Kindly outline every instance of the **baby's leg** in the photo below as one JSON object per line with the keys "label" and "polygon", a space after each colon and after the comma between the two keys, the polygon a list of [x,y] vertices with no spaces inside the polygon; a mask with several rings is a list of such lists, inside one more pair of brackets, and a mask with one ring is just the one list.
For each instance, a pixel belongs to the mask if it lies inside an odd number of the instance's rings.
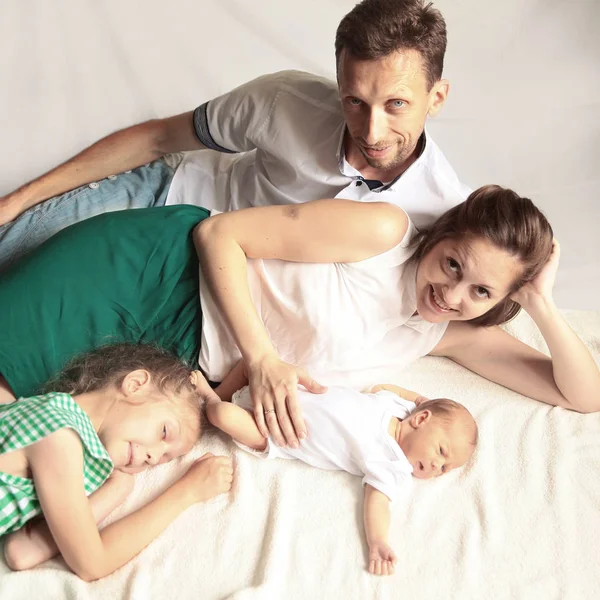
{"label": "baby's leg", "polygon": [[211,423],[229,435],[234,439],[244,445],[256,450],[265,450],[267,446],[267,441],[259,431],[253,416],[249,412],[238,406],[223,401],[221,402],[211,402],[206,405],[207,417]]}

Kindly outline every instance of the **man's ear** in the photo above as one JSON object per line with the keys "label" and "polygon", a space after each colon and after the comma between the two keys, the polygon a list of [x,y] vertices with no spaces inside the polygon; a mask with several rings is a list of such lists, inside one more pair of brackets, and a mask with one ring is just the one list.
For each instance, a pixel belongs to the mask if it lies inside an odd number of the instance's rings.
{"label": "man's ear", "polygon": [[425,409],[417,412],[411,416],[411,423],[413,427],[418,428],[426,424],[431,420],[432,414],[429,409]]}
{"label": "man's ear", "polygon": [[435,117],[441,110],[448,96],[450,88],[450,84],[448,80],[444,79],[441,79],[433,86],[429,93],[430,97],[429,102],[428,116]]}
{"label": "man's ear", "polygon": [[151,375],[147,370],[143,369],[136,369],[138,370],[132,371],[125,376],[120,386],[120,390],[124,395],[128,401],[135,402],[141,392],[146,391],[151,384]]}

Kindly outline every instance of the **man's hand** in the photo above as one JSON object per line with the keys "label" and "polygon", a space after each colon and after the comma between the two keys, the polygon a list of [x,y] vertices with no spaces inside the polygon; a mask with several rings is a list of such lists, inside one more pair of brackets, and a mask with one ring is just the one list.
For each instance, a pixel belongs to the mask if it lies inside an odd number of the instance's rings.
{"label": "man's hand", "polygon": [[0,198],[0,226],[7,224],[14,220],[23,212],[28,208],[26,207],[22,201],[17,191]]}

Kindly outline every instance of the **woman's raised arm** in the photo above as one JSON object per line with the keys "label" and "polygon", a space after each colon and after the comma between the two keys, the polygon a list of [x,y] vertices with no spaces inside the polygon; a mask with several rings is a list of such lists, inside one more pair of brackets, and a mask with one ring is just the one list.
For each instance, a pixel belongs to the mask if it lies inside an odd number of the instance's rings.
{"label": "woman's raised arm", "polygon": [[488,379],[527,396],[548,403],[584,413],[600,411],[600,371],[586,346],[565,321],[553,301],[552,290],[560,254],[559,244],[555,241],[552,253],[546,266],[534,280],[526,284],[512,296],[530,315],[538,327],[549,349],[550,357],[528,346],[497,327],[487,328],[476,327],[466,322],[454,322],[450,324],[444,336],[432,354],[446,356]]}
{"label": "woman's raised arm", "polygon": [[402,240],[408,227],[408,217],[399,207],[384,203],[362,203],[345,200],[334,199],[309,202],[297,205],[258,207],[216,215],[202,222],[195,230],[194,240],[205,278],[214,299],[248,367],[249,383],[254,403],[254,415],[260,430],[265,436],[270,432],[276,443],[298,445],[298,438],[306,436],[306,429],[296,401],[296,390],[298,382],[314,393],[325,390],[303,370],[280,360],[254,307],[247,282],[246,258],[278,259],[295,262],[327,263],[360,261],[382,253],[392,248]]}

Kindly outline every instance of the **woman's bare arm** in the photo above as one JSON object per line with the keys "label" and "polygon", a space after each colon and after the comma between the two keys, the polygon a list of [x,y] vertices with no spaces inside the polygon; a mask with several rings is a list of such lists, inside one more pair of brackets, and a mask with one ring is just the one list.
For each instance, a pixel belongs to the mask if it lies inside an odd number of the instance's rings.
{"label": "woman's bare arm", "polygon": [[[195,230],[194,240],[203,271],[214,300],[239,348],[248,369],[249,383],[254,403],[254,415],[259,429],[265,437],[270,433],[277,444],[298,445],[298,437],[304,437],[306,429],[296,401],[296,390],[299,383],[314,393],[325,390],[303,370],[281,361],[253,304],[247,281],[246,258],[278,259],[296,262],[330,263],[360,261],[385,252],[402,241],[408,226],[406,214],[400,208],[384,203],[363,203],[334,199],[309,202],[300,205],[260,207],[224,213],[203,221]],[[277,411],[267,413],[266,424],[264,409]]]}
{"label": "woman's bare arm", "polygon": [[[448,327],[441,341],[430,354],[438,356],[445,356],[487,379],[534,399],[580,412],[592,412],[600,410],[600,397],[597,368],[584,345],[570,328],[566,331],[567,323],[558,323],[552,326],[558,330],[554,335],[564,335],[565,351],[554,357],[549,357],[522,342],[498,327],[483,328],[474,326],[466,322],[452,322]],[[568,342],[574,342],[575,350],[569,355]],[[568,375],[561,379],[560,373]],[[556,375],[557,371],[560,375],[557,382]]]}
{"label": "woman's bare arm", "polygon": [[452,322],[432,354],[446,356],[488,379],[529,397],[554,405],[585,413],[600,411],[600,370],[583,342],[568,325],[553,301],[552,290],[560,255],[560,246],[554,241],[553,251],[546,265],[535,279],[525,285],[512,296],[530,315],[538,327],[549,349],[550,358],[528,346],[497,327],[485,328],[475,327],[466,322]]}

